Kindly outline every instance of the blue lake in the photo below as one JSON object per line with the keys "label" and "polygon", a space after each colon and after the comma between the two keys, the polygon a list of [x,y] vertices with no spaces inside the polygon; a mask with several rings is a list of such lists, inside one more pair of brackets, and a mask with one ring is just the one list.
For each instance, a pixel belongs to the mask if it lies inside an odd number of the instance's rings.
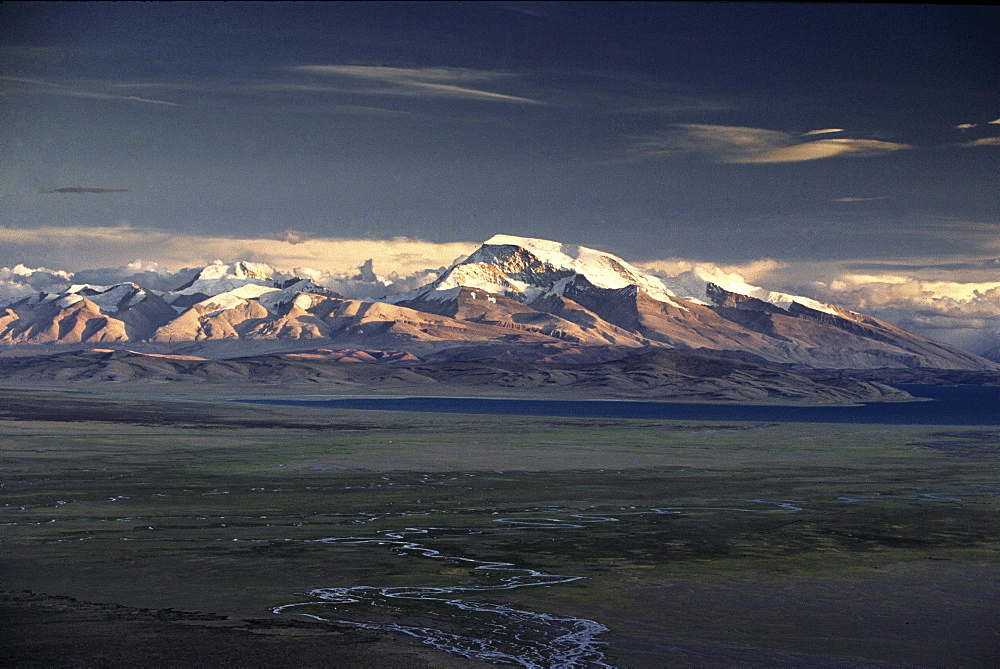
{"label": "blue lake", "polygon": [[897,385],[916,397],[928,398],[934,401],[871,403],[855,406],[769,406],[598,400],[556,400],[416,397],[398,398],[276,399],[236,400],[248,403],[322,407],[376,411],[407,411],[507,415],[525,415],[565,417],[748,421],[785,422],[819,422],[871,424],[978,425],[1000,425],[1000,386],[959,386]]}

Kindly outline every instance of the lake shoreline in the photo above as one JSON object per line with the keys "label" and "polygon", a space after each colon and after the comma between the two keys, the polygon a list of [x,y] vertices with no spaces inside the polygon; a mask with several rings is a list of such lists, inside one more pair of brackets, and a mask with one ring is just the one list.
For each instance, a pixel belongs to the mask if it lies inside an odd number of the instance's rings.
{"label": "lake shoreline", "polygon": [[1000,425],[1000,388],[977,386],[946,387],[901,385],[899,389],[914,394],[906,401],[841,404],[801,404],[710,402],[590,398],[570,399],[409,395],[329,395],[232,399],[235,403],[377,411],[406,411],[500,415],[523,415],[595,418],[631,418],[669,420],[735,420],[824,423],[954,425]]}

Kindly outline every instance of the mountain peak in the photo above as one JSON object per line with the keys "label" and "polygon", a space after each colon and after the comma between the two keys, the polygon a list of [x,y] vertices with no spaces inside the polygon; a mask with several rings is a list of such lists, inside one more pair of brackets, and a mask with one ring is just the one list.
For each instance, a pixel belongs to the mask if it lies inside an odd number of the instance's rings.
{"label": "mountain peak", "polygon": [[231,265],[223,263],[220,259],[203,268],[193,280],[247,279],[270,280],[274,270],[269,266],[262,263],[255,263],[247,261],[239,261]]}
{"label": "mountain peak", "polygon": [[[714,301],[709,286],[714,286],[730,293],[755,298],[788,311],[794,304],[827,314],[843,316],[846,312],[809,298],[777,292],[748,284],[737,274],[726,272],[721,269],[698,266],[677,276],[665,278],[646,273],[619,257],[609,253],[581,246],[540,239],[499,234],[486,241],[483,247],[517,247],[526,251],[553,269],[569,270],[586,277],[595,287],[617,289],[635,285],[657,300],[675,304],[675,297],[701,304],[708,304]],[[465,263],[478,261],[485,255],[477,251]]]}
{"label": "mountain peak", "polygon": [[262,263],[255,263],[247,261],[240,261],[230,265],[218,260],[205,267],[189,281],[175,291],[180,294],[189,294],[202,293],[208,295],[214,295],[234,289],[247,284],[252,284],[272,286],[276,282],[271,278],[275,271],[271,267]]}
{"label": "mountain peak", "polygon": [[674,303],[675,293],[659,278],[643,272],[621,258],[609,253],[582,246],[541,239],[498,234],[486,241],[482,247],[453,269],[466,265],[491,265],[503,271],[507,276],[532,286],[550,291],[558,292],[578,276],[582,276],[593,286],[604,289],[619,289],[637,285],[653,298],[663,302]]}
{"label": "mountain peak", "polygon": [[515,246],[528,251],[535,255],[538,259],[557,267],[569,268],[571,265],[589,261],[592,262],[612,259],[618,263],[628,264],[618,257],[608,253],[582,246],[563,243],[556,241],[502,234],[497,234],[486,241],[482,246]]}

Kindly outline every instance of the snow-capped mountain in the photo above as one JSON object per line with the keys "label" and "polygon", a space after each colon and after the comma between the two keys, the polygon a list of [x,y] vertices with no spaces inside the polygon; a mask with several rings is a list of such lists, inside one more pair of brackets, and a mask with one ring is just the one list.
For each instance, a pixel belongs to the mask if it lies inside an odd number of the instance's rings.
{"label": "snow-capped mountain", "polygon": [[273,269],[264,264],[241,261],[231,265],[217,261],[211,265],[205,267],[189,281],[172,292],[181,295],[201,293],[208,295],[214,295],[247,285],[273,286],[274,281],[272,277]]}
{"label": "snow-capped mountain", "polygon": [[640,288],[647,296],[667,304],[679,305],[678,298],[704,305],[714,304],[715,288],[774,304],[786,309],[793,303],[818,311],[834,314],[844,311],[806,297],[785,294],[746,284],[733,275],[697,267],[685,277],[662,278],[642,271],[619,257],[594,249],[552,241],[500,234],[493,236],[465,260],[453,266],[436,281],[407,295],[392,296],[389,301],[398,302],[421,296],[429,300],[460,286],[513,296],[524,304],[551,293],[560,295],[590,287],[605,289]]}
{"label": "snow-capped mountain", "polygon": [[229,341],[228,355],[238,353],[242,342],[254,341],[257,351],[266,341],[285,351],[300,341],[303,347],[391,348],[397,350],[432,345],[438,349],[462,346],[462,356],[495,355],[498,348],[541,346],[547,351],[654,348],[713,351],[717,355],[825,368],[922,367],[944,369],[997,369],[996,364],[955,348],[921,337],[870,317],[806,298],[748,285],[734,275],[699,268],[670,279],[644,272],[621,258],[602,251],[547,240],[497,235],[425,286],[411,292],[387,296],[376,302],[344,298],[307,279],[280,273],[258,262],[213,263],[173,290],[156,292],[131,282],[108,286],[78,284],[57,292],[31,294],[0,308],[0,344],[41,344],[142,343],[170,350],[198,343]]}
{"label": "snow-capped mountain", "polygon": [[[76,344],[142,342],[159,345],[186,345],[192,342],[332,340],[360,344],[415,341],[457,342],[502,340],[510,335],[511,329],[470,322],[390,304],[347,299],[304,278],[275,276],[268,266],[243,262],[232,265],[211,264],[177,289],[160,293],[146,290],[131,282],[111,286],[75,285],[59,293],[36,293],[7,305],[0,314],[0,344]],[[538,343],[553,340],[542,333],[524,332],[521,340]]]}
{"label": "snow-capped mountain", "polygon": [[[448,314],[461,314],[472,297],[498,305],[501,298],[573,323],[585,334],[595,335],[611,344],[711,350],[752,354],[771,361],[822,367],[895,367],[902,366],[979,369],[991,363],[958,349],[916,335],[864,315],[804,297],[781,293],[746,284],[734,276],[701,269],[673,278],[662,278],[642,271],[621,258],[602,251],[551,241],[497,234],[466,259],[450,268],[435,281],[413,292],[385,298],[396,304]],[[495,310],[489,321],[500,320]]]}
{"label": "snow-capped mountain", "polygon": [[142,340],[151,336],[158,325],[174,317],[176,313],[160,296],[133,283],[124,283],[112,286],[98,286],[86,284],[73,285],[66,291],[54,294],[40,293],[21,300],[6,307],[0,315],[0,343],[107,342]]}

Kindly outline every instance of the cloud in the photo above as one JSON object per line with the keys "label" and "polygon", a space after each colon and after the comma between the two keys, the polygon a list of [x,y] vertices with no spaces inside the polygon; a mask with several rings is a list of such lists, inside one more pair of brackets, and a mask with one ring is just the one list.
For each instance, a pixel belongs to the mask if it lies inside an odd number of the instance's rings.
{"label": "cloud", "polygon": [[1000,342],[1000,282],[925,281],[918,278],[895,275],[853,275],[847,274],[831,281],[817,281],[802,288],[810,293],[812,297],[866,313],[927,336],[961,346],[975,353],[982,353]]}
{"label": "cloud", "polygon": [[[797,262],[763,259],[746,264],[725,266],[679,258],[634,263],[641,269],[671,280],[674,285],[690,285],[693,293],[705,280],[725,282],[730,285],[747,284],[786,294],[799,295],[867,314],[912,331],[962,347],[975,353],[983,353],[1000,342],[1000,282],[995,271],[998,261],[991,259],[939,264],[929,271],[916,261],[895,263],[891,271],[879,271],[877,261]],[[872,266],[872,271],[853,271],[852,266]],[[970,280],[966,278],[977,274],[984,280]]]}
{"label": "cloud", "polygon": [[304,242],[309,237],[308,233],[288,229],[273,236],[274,239],[292,244],[298,244]]}
{"label": "cloud", "polygon": [[0,264],[24,262],[57,266],[70,271],[78,271],[96,267],[119,267],[137,258],[151,259],[167,270],[206,265],[218,258],[228,261],[245,260],[263,262],[278,268],[307,267],[334,274],[357,268],[366,259],[373,258],[376,271],[397,271],[404,274],[449,265],[456,257],[470,253],[479,245],[474,242],[458,242],[438,243],[402,237],[383,239],[308,238],[292,230],[276,239],[268,237],[242,238],[176,233],[164,230],[124,227],[48,227],[29,229],[0,228]]}
{"label": "cloud", "polygon": [[513,12],[537,18],[545,19],[550,17],[558,7],[546,2],[535,2],[520,0],[513,2],[505,2],[505,1],[490,3],[496,8],[501,10]]}
{"label": "cloud", "polygon": [[[334,104],[321,100],[292,101],[288,99],[271,102],[255,102],[252,108],[255,113],[284,114],[322,114],[360,116],[375,118],[397,118],[414,117],[419,116],[412,112],[367,105]],[[336,91],[328,87],[301,87],[289,84],[272,84],[270,85],[253,85],[254,92],[270,91],[276,93],[305,91],[331,93]]]}
{"label": "cloud", "polygon": [[884,232],[901,236],[918,234],[930,238],[942,248],[960,245],[975,249],[980,252],[991,250],[1000,250],[1000,221],[981,221],[930,217],[926,219],[917,219],[883,226]]}
{"label": "cloud", "polygon": [[960,146],[967,147],[998,146],[1000,146],[1000,137],[987,137],[974,140],[960,144]]}
{"label": "cloud", "polygon": [[844,132],[844,129],[834,128],[828,129],[821,129],[813,130],[805,132],[802,136],[810,136],[824,134],[837,133]]}
{"label": "cloud", "polygon": [[769,163],[800,162],[844,155],[851,155],[861,157],[879,155],[894,151],[913,148],[907,145],[875,140],[845,139],[823,139],[802,144],[775,148],[763,151],[731,156],[727,162],[740,163]]}
{"label": "cloud", "polygon": [[0,308],[40,292],[52,292],[63,290],[69,286],[72,274],[59,270],[53,270],[42,267],[36,268],[27,267],[23,264],[17,264],[12,267],[0,267]]}
{"label": "cloud", "polygon": [[128,192],[128,189],[91,187],[64,187],[41,192],[46,194],[61,193],[85,193],[96,194],[119,193]]}
{"label": "cloud", "polygon": [[837,198],[830,201],[837,202],[851,203],[858,202],[862,202],[877,201],[889,199],[889,196],[877,196],[875,197],[847,197]]}
{"label": "cloud", "polygon": [[118,267],[80,270],[72,274],[73,283],[83,283],[95,285],[112,285],[125,282],[131,282],[136,283],[148,289],[162,291],[175,289],[193,278],[198,270],[190,268],[186,268],[173,272],[155,262],[136,260],[124,266]]}
{"label": "cloud", "polygon": [[[40,94],[101,100],[133,102],[165,106],[181,106],[179,103],[163,100],[132,95],[124,95],[98,90],[82,89],[78,87],[88,82],[79,82],[71,86],[61,83],[38,79],[4,76],[0,76],[0,80],[19,85],[14,87],[8,87],[7,91],[34,94]],[[95,87],[99,88],[108,84],[91,82]]]}
{"label": "cloud", "polygon": [[767,258],[739,265],[723,265],[680,258],[673,258],[633,263],[639,268],[664,277],[723,278],[727,281],[760,286],[778,292],[807,297],[870,315],[908,330],[981,354],[1000,343],[1000,257],[943,257],[938,259],[916,258],[887,261],[879,259],[855,259],[836,261],[791,261]]}
{"label": "cloud", "polygon": [[537,100],[468,87],[467,83],[492,81],[509,75],[497,72],[452,68],[409,68],[374,66],[333,65],[304,65],[289,67],[290,71],[327,77],[334,77],[355,83],[351,92],[386,95],[464,99],[525,104],[542,104]]}
{"label": "cloud", "polygon": [[908,330],[981,354],[1000,343],[1000,278],[997,273],[1000,258],[945,258],[930,260],[923,258],[890,260],[866,259],[824,262],[790,262],[757,279],[757,283],[779,291],[801,295],[870,315]]}
{"label": "cloud", "polygon": [[747,263],[720,265],[708,262],[677,258],[670,258],[633,263],[636,267],[663,277],[673,277],[700,269],[707,274],[728,275],[732,278],[736,278],[741,282],[752,282],[771,276],[777,271],[787,266],[787,263],[769,258],[758,259]]}
{"label": "cloud", "polygon": [[[376,240],[360,239],[309,238],[290,230],[274,238],[237,239],[194,235],[179,235],[159,230],[105,227],[101,228],[45,228],[33,230],[0,229],[1,263],[8,257],[30,256],[64,264],[65,270],[33,269],[22,264],[0,268],[0,307],[41,291],[58,292],[77,282],[104,286],[131,281],[152,290],[173,290],[188,281],[205,265],[249,260],[273,267],[277,278],[305,277],[344,296],[360,299],[377,299],[387,294],[409,291],[435,280],[443,269],[472,252],[479,244],[460,242],[442,244],[406,238]],[[155,257],[155,261],[136,260],[123,264],[123,257]]]}
{"label": "cloud", "polygon": [[394,270],[385,275],[374,273],[373,269],[374,261],[369,259],[350,270],[336,273],[317,270],[309,267],[296,267],[291,270],[291,274],[297,277],[308,278],[320,285],[348,298],[364,300],[374,300],[382,298],[387,295],[408,292],[434,281],[440,276],[443,268],[418,270],[410,273],[401,274]]}
{"label": "cloud", "polygon": [[802,141],[790,133],[756,128],[695,124],[675,124],[670,131],[663,136],[647,140],[632,147],[628,153],[638,157],[653,157],[679,153],[704,155],[719,163],[754,164],[800,162],[840,156],[867,157],[913,148],[909,145],[875,140],[837,138]]}
{"label": "cloud", "polygon": [[969,129],[973,129],[979,125],[975,123],[963,123],[955,126],[955,129],[964,130]]}
{"label": "cloud", "polygon": [[959,259],[952,261],[914,264],[891,262],[852,262],[850,266],[858,270],[871,270],[913,272],[918,272],[928,280],[938,280],[944,277],[951,277],[960,274],[968,281],[992,277],[1000,276],[1000,258],[983,258],[979,259]]}
{"label": "cloud", "polygon": [[1000,118],[993,120],[988,122],[988,124],[1000,124]]}

